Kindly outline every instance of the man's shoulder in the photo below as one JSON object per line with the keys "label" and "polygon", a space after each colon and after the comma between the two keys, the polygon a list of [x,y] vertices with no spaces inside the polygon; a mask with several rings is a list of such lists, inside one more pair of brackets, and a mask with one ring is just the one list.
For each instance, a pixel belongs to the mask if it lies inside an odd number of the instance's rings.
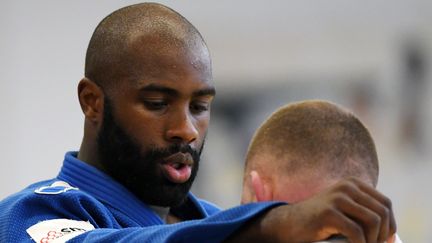
{"label": "man's shoulder", "polygon": [[55,218],[59,215],[65,214],[69,214],[69,212],[77,212],[81,211],[90,205],[93,208],[102,207],[103,205],[91,196],[75,187],[63,181],[53,179],[36,183],[35,183],[16,193],[0,201],[0,211],[3,212],[0,221],[3,222],[15,218],[24,218],[36,220],[41,220],[49,218]]}
{"label": "man's shoulder", "polygon": [[85,193],[80,191],[78,188],[72,186],[66,182],[60,180],[54,179],[39,182],[32,184],[20,191],[0,201],[0,207],[4,207],[11,204],[20,204],[31,201],[34,199],[45,201],[49,201],[53,199],[58,199],[61,197],[68,197],[85,196]]}
{"label": "man's shoulder", "polygon": [[0,242],[13,241],[17,239],[24,239],[29,237],[28,232],[29,229],[45,227],[45,224],[60,220],[67,221],[68,224],[73,223],[71,227],[78,222],[90,223],[96,226],[96,222],[93,218],[95,215],[100,218],[111,217],[108,211],[101,203],[91,196],[75,187],[63,181],[53,179],[32,184],[21,191],[14,194],[0,201],[0,238]]}
{"label": "man's shoulder", "polygon": [[31,197],[36,195],[35,192],[36,189],[42,187],[46,185],[50,185],[56,181],[55,179],[49,179],[51,180],[47,180],[34,183],[19,191],[13,194],[12,194],[5,198],[0,201],[0,208],[3,207],[25,200]]}

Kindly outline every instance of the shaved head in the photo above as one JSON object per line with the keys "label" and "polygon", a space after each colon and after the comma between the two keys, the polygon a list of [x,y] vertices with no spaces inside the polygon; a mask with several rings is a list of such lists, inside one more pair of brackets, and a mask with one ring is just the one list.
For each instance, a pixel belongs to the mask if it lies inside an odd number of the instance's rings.
{"label": "shaved head", "polygon": [[[158,68],[157,57],[174,51],[184,55],[196,55],[197,61],[202,53],[208,55],[208,51],[205,43],[199,32],[191,23],[178,13],[168,7],[155,3],[143,3],[125,7],[112,13],[102,20],[94,31],[87,50],[85,66],[85,75],[86,77],[104,88],[121,80],[135,80],[139,77],[156,75],[160,72]],[[197,68],[206,69],[210,69],[206,72],[211,72],[210,57],[206,63],[194,63]],[[147,59],[142,60],[143,56]]]}
{"label": "shaved head", "polygon": [[[277,178],[283,178],[297,188],[303,188],[300,190],[309,190],[305,185],[310,185],[311,191],[317,189],[323,185],[348,177],[356,177],[376,187],[378,176],[378,159],[374,143],[370,134],[366,128],[355,115],[336,105],[325,101],[305,101],[284,106],[272,114],[257,130],[249,146],[246,160],[245,183],[248,183],[250,172],[254,170],[258,171],[265,180],[284,184]],[[305,194],[309,192],[302,192],[296,192]]]}
{"label": "shaved head", "polygon": [[125,7],[110,14],[99,23],[92,36],[87,50],[85,68],[85,76],[78,85],[79,100],[85,116],[84,135],[78,158],[103,171],[124,186],[142,201],[149,204],[163,207],[179,205],[185,200],[197,172],[201,150],[203,146],[210,117],[210,109],[215,90],[212,84],[211,61],[207,46],[197,29],[181,15],[168,7],[155,3],[143,3]]}

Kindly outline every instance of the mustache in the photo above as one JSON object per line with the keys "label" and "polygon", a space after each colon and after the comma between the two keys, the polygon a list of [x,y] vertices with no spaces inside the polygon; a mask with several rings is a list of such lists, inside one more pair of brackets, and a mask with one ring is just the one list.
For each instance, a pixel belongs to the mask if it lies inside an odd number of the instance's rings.
{"label": "mustache", "polygon": [[173,144],[166,148],[153,148],[149,151],[148,152],[148,156],[154,160],[157,159],[161,159],[177,153],[189,153],[195,161],[200,157],[201,151],[194,149],[189,145],[187,145]]}

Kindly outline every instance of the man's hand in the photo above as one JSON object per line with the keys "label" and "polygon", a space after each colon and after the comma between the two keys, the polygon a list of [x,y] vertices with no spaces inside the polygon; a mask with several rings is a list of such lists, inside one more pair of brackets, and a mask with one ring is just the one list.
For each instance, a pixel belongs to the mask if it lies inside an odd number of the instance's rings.
{"label": "man's hand", "polygon": [[343,180],[311,198],[293,205],[286,205],[274,208],[244,227],[232,237],[233,242],[240,242],[243,240],[247,240],[275,242],[312,242],[326,239],[334,235],[344,235],[351,243],[370,243],[383,242],[396,232],[396,225],[392,209],[391,201],[375,189],[355,178]]}
{"label": "man's hand", "polygon": [[348,238],[350,242],[359,243],[368,243],[383,242],[390,236],[396,232],[396,225],[392,209],[391,201],[375,189],[355,178],[351,178],[342,181],[334,185],[328,189],[307,200],[297,204],[279,207],[272,210],[268,213],[262,223],[264,227],[274,228],[276,234],[281,240],[285,240],[297,242],[310,242],[325,239],[333,235],[342,235]]}

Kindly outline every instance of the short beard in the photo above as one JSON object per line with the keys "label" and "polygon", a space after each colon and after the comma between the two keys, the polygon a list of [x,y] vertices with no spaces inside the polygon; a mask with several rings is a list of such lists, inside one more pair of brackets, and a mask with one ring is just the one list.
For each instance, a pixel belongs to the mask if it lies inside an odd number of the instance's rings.
{"label": "short beard", "polygon": [[[109,99],[105,97],[104,104],[104,115],[102,127],[98,135],[98,152],[104,171],[129,190],[138,198],[146,204],[165,207],[173,207],[181,205],[185,200],[195,178],[198,170],[200,158],[204,143],[198,151],[193,149],[188,145],[183,146],[175,144],[167,148],[158,148],[154,146],[142,152],[141,146],[130,137],[126,133],[117,123],[114,118],[111,103]],[[178,152],[189,153],[192,157],[194,162],[192,169],[190,178],[185,182],[180,184],[174,183],[166,179],[159,167],[158,161]]]}

